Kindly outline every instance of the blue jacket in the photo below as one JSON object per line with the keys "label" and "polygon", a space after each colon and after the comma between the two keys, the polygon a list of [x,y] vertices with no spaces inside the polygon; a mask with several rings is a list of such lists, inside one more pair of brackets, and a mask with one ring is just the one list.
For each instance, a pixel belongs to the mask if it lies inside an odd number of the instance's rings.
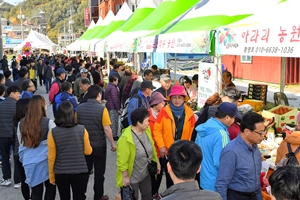
{"label": "blue jacket", "polygon": [[31,98],[33,95],[34,94],[27,91],[22,91],[20,98],[21,99],[27,98]]}
{"label": "blue jacket", "polygon": [[131,125],[132,124],[130,116],[133,111],[138,108],[143,106],[144,107],[148,109],[151,107],[149,105],[150,97],[145,97],[141,91],[139,89],[138,94],[141,98],[142,102],[142,105],[139,105],[139,99],[137,98],[132,98],[129,100],[128,107],[128,116],[127,114],[129,125]]}
{"label": "blue jacket", "polygon": [[31,187],[33,187],[49,179],[48,170],[48,153],[47,140],[43,140],[38,147],[34,148],[28,148],[24,146],[20,145],[19,148],[19,159],[23,166],[25,171],[26,177],[26,178],[25,182]]}
{"label": "blue jacket", "polygon": [[73,95],[72,95],[67,92],[62,92],[60,93],[55,97],[56,109],[57,110],[60,104],[65,101],[69,101],[73,106],[74,107],[74,111],[78,110],[77,109],[78,104],[76,100]]}
{"label": "blue jacket", "polygon": [[215,191],[215,184],[218,173],[220,156],[222,149],[227,145],[230,140],[228,130],[227,132],[227,127],[218,120],[214,118],[210,118],[207,122],[196,127],[197,135],[195,143],[199,145],[202,149],[203,156],[203,160],[201,165],[200,178],[200,185],[204,190],[208,190]]}

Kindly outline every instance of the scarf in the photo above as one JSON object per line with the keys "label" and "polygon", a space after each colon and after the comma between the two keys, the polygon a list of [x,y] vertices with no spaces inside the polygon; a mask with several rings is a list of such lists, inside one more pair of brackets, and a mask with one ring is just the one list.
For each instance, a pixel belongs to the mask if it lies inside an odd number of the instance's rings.
{"label": "scarf", "polygon": [[184,104],[183,104],[179,107],[174,106],[171,101],[170,103],[170,107],[174,116],[178,117],[179,115],[181,118],[184,111]]}
{"label": "scarf", "polygon": [[157,117],[159,112],[156,111],[152,108],[151,107],[152,114],[155,120],[156,118],[157,120]]}

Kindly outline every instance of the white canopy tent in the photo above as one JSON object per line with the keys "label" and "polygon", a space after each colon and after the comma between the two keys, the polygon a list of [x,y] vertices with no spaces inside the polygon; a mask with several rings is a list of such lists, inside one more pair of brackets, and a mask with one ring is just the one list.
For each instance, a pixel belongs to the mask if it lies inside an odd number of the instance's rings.
{"label": "white canopy tent", "polygon": [[101,17],[100,17],[97,22],[95,25],[95,23],[92,19],[92,21],[89,26],[85,33],[78,39],[73,42],[65,47],[67,48],[65,49],[72,51],[80,51],[81,49],[81,43],[85,41],[84,40],[83,38],[85,35],[86,34],[91,31],[96,27],[100,25],[102,21],[103,21]]}
{"label": "white canopy tent", "polygon": [[21,50],[24,45],[28,42],[30,43],[32,48],[47,49],[51,50],[50,51],[50,53],[55,53],[55,48],[57,45],[52,42],[48,37],[35,31],[31,30],[30,33],[24,41],[20,44],[14,48],[14,51]]}

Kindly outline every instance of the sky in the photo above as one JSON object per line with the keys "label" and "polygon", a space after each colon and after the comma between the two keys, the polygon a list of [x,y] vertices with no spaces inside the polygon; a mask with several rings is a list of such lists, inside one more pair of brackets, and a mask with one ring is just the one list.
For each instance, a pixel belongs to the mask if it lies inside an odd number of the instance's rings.
{"label": "sky", "polygon": [[16,5],[24,0],[4,0],[5,2]]}

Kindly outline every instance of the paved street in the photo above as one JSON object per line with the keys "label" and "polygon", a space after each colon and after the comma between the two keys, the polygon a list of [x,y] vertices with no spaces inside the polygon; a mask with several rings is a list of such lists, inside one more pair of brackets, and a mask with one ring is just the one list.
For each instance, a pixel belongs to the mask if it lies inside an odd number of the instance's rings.
{"label": "paved street", "polygon": [[[109,195],[110,199],[114,200],[115,195],[118,191],[118,190],[115,186],[115,179],[116,163],[115,165],[116,160],[116,156],[115,152],[111,152],[109,147],[107,150],[107,161],[105,178],[105,194]],[[0,199],[5,200],[19,200],[23,199],[21,192],[21,189],[14,189],[13,184],[7,187],[3,186],[0,186]],[[93,193],[94,195],[93,189],[94,175],[90,175],[87,192],[86,194],[87,198],[87,200],[92,200],[93,198]],[[46,93],[45,87],[38,87],[36,94],[40,94],[44,96],[48,102],[48,96]],[[47,111],[47,116],[53,119],[52,108],[48,103]],[[60,199],[57,191],[56,199]],[[0,175],[2,180],[2,170],[0,170]],[[13,162],[12,164],[12,172],[13,170]]]}

